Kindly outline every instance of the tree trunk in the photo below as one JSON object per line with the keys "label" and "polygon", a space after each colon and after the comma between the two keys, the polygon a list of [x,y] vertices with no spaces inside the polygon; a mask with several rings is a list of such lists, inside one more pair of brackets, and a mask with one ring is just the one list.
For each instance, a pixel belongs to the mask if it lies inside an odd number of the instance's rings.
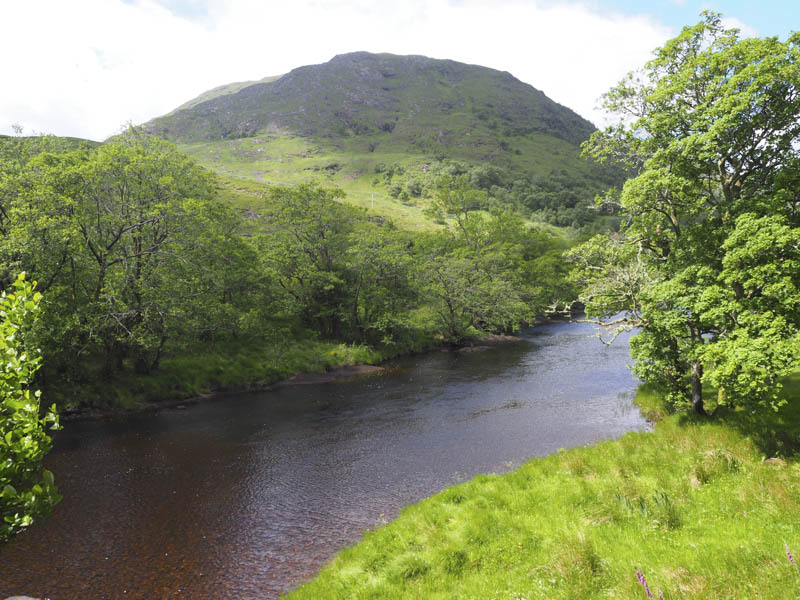
{"label": "tree trunk", "polygon": [[702,364],[698,361],[693,361],[691,368],[691,398],[692,410],[695,414],[702,415],[707,415],[707,412],[705,411],[702,397],[702,381],[703,369]]}

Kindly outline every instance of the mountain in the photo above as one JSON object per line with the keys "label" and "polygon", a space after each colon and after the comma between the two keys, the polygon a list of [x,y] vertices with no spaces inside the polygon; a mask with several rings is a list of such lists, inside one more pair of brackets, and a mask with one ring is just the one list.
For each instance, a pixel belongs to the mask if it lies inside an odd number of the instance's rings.
{"label": "mountain", "polygon": [[488,128],[493,122],[508,136],[536,134],[553,136],[575,144],[579,143],[594,130],[593,125],[570,110],[550,100],[543,93],[506,72],[447,60],[438,60],[420,56],[402,56],[358,52],[336,56],[325,64],[301,67],[270,81],[233,84],[212,90],[166,117],[155,119],[149,126],[158,134],[185,142],[250,137],[264,131],[290,131],[300,135],[332,138],[346,136],[378,136],[385,134],[417,143],[422,139],[446,147],[472,142],[463,138],[470,130]]}
{"label": "mountain", "polygon": [[[461,170],[491,167],[497,171],[483,181],[488,191],[493,185],[511,192],[514,182],[525,180],[534,188],[513,202],[532,212],[581,206],[582,215],[595,193],[607,187],[617,175],[579,158],[579,145],[596,129],[590,122],[509,73],[480,66],[424,57],[358,52],[336,56],[324,64],[299,67],[282,76],[221,86],[144,125],[145,130],[173,141],[198,160],[223,174],[270,182],[291,184],[314,179],[342,186],[353,202],[373,208],[377,197],[380,211],[396,217],[403,212],[417,212],[407,217],[417,221],[431,189],[429,179],[456,161]],[[560,220],[577,219],[572,213]],[[554,194],[563,197],[553,205]],[[546,202],[536,194],[549,196]]]}

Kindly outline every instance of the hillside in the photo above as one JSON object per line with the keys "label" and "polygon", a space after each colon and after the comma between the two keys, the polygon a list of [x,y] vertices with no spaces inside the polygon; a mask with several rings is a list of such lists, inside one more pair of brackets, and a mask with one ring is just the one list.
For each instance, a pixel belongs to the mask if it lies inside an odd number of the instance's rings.
{"label": "hillside", "polygon": [[100,142],[74,137],[62,137],[51,135],[21,136],[10,136],[0,134],[0,155],[5,152],[9,152],[13,153],[17,152],[35,153],[48,151],[49,152],[61,152],[80,149],[90,149],[99,146]]}
{"label": "hillside", "polygon": [[315,179],[344,187],[350,201],[411,223],[424,220],[421,209],[431,192],[432,181],[443,172],[468,172],[476,167],[492,169],[472,177],[478,187],[497,191],[501,202],[512,202],[525,212],[559,225],[582,224],[593,217],[585,208],[597,192],[618,181],[617,175],[579,158],[579,144],[593,132],[594,126],[571,110],[550,100],[544,93],[506,73],[485,67],[423,57],[360,52],[340,55],[323,64],[300,67],[280,77],[221,86],[144,125],[147,131],[178,143],[184,151],[222,174],[274,183],[294,184]]}
{"label": "hillside", "polygon": [[269,76],[257,81],[252,81],[236,82],[219,86],[204,92],[195,98],[186,102],[171,112],[170,115],[182,110],[190,109],[204,102],[218,97],[235,93],[246,87],[260,83],[272,82],[281,76]]}

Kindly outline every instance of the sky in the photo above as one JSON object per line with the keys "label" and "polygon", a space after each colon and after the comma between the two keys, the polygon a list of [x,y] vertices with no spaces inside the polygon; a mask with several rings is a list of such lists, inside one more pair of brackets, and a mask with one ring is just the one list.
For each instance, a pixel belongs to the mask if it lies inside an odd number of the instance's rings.
{"label": "sky", "polygon": [[16,124],[28,135],[43,133],[103,140],[130,124],[138,124],[166,113],[204,91],[223,84],[285,73],[296,67],[325,62],[337,54],[361,50],[446,58],[507,71],[597,124],[606,122],[598,106],[600,96],[630,71],[648,61],[653,50],[678,33],[682,26],[697,23],[701,10],[716,10],[747,36],[785,36],[800,28],[800,14],[793,0],[485,0],[161,0],[0,0],[0,134],[11,134]]}

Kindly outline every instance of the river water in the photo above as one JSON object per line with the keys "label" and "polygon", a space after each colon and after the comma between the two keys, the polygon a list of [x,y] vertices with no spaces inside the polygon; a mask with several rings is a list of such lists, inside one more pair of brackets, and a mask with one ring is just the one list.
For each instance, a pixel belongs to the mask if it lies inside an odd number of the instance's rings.
{"label": "river water", "polygon": [[524,332],[522,341],[477,352],[438,352],[396,361],[386,372],[349,381],[279,388],[273,391],[220,397],[185,410],[173,409],[106,422],[71,423],[57,437],[48,464],[64,497],[53,515],[0,548],[0,597],[22,593],[54,600],[101,599],[271,599],[310,577],[341,548],[358,540],[362,532],[396,515],[401,507],[479,473],[504,472],[527,459],[648,427],[632,402],[636,383],[628,370],[627,338],[620,337],[611,348],[601,344],[588,324],[556,323]]}

